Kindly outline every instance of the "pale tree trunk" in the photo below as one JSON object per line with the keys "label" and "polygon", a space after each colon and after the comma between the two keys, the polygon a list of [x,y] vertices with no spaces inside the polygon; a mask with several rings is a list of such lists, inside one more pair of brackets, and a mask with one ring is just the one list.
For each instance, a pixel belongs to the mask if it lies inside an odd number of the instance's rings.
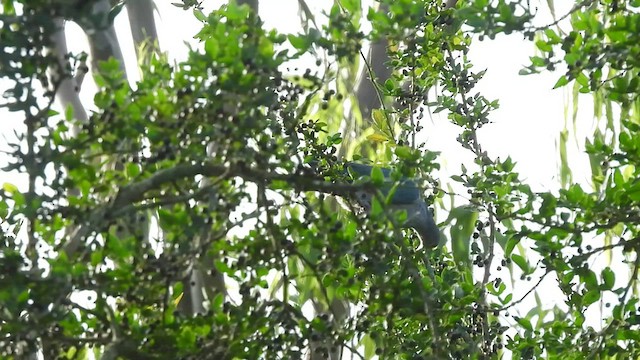
{"label": "pale tree trunk", "polygon": [[137,0],[135,1],[126,1],[126,7],[130,26],[135,47],[138,52],[146,43],[154,53],[157,49],[158,35],[154,15],[155,6],[152,0]]}
{"label": "pale tree trunk", "polygon": [[90,50],[92,69],[95,73],[99,71],[99,63],[107,60],[112,57],[119,62],[121,71],[123,72],[123,79],[127,79],[127,75],[124,63],[124,60],[115,29],[112,23],[109,23],[109,14],[111,6],[108,0],[98,0],[92,6],[91,12],[94,17],[99,20],[98,25],[87,22],[87,19],[80,19],[79,24],[83,29],[88,37]]}
{"label": "pale tree trunk", "polygon": [[[357,109],[361,115],[362,121],[366,122],[370,121],[372,111],[382,106],[380,93],[376,84],[385,82],[391,76],[391,69],[386,66],[388,59],[387,51],[388,43],[387,38],[382,38],[371,44],[366,59],[366,63],[361,72],[356,89]],[[310,347],[309,360],[341,360],[343,348],[335,345],[335,339],[328,339],[324,338],[311,343]],[[334,326],[341,326],[349,315],[350,303],[339,299],[333,299],[326,309],[316,304],[314,309],[317,314],[324,314],[331,317]],[[361,133],[359,121],[353,116],[345,119],[343,135],[343,144],[350,143],[352,135]],[[347,146],[341,146],[338,153],[338,158],[346,157]],[[387,12],[387,6],[382,4],[378,11]]]}
{"label": "pale tree trunk", "polygon": [[[210,301],[219,294],[226,297],[227,293],[224,276],[215,269],[215,257],[208,255],[203,255],[194,263],[189,272],[188,276],[183,279],[183,293],[179,303],[178,307],[181,312],[192,316],[206,312],[204,304],[208,299]],[[194,247],[200,247],[209,244],[213,241],[211,231],[204,231],[198,238],[193,239]],[[258,12],[258,0],[237,0],[238,5],[248,4],[257,15]],[[207,149],[207,153],[213,156],[216,148],[216,144],[208,144]],[[210,181],[205,179],[200,186],[205,187],[210,186]],[[213,210],[216,204],[212,200],[208,207]]]}
{"label": "pale tree trunk", "polygon": [[[48,50],[58,59],[58,69],[51,69],[50,77],[53,79],[63,79],[58,89],[57,96],[58,100],[63,107],[71,107],[75,118],[84,124],[88,122],[87,112],[81,102],[79,95],[81,88],[82,76],[71,77],[63,73],[70,66],[69,61],[64,57],[68,52],[66,41],[66,36],[64,30],[64,19],[58,18],[53,20],[58,30],[52,36],[54,47]],[[77,135],[79,128],[75,125],[72,130],[72,136]]]}
{"label": "pale tree trunk", "polygon": [[[391,70],[385,65],[389,60],[387,53],[388,41],[386,38],[382,38],[372,44],[369,50],[366,61],[369,67],[365,66],[362,70],[356,92],[356,96],[359,110],[363,120],[370,120],[372,111],[382,106],[380,100],[382,95],[375,84],[382,84],[391,77]],[[443,10],[456,6],[457,0],[445,0]],[[378,11],[383,12],[387,12],[389,8],[383,3]],[[403,86],[407,91],[411,83],[406,81]]]}
{"label": "pale tree trunk", "polygon": [[[388,39],[382,38],[371,44],[366,59],[366,63],[361,72],[356,90],[357,107],[364,122],[371,121],[371,115],[374,110],[382,107],[384,99],[382,93],[378,88],[378,84],[384,84],[391,76],[391,69],[386,65],[389,60],[387,49],[389,45]],[[335,360],[340,360],[342,356],[342,348],[331,347],[331,339],[327,339],[312,344],[310,360],[328,359]],[[348,302],[334,299],[327,310],[316,307],[316,313],[322,313],[331,314],[334,318],[334,324],[338,326],[348,317],[350,305]],[[359,125],[353,115],[344,125],[343,136],[349,137],[360,132]],[[445,0],[443,10],[455,7],[457,0]],[[347,147],[342,146],[339,151],[339,158],[345,158]],[[327,354],[322,352],[314,351],[314,348],[333,349]],[[389,7],[382,3],[378,11],[387,12]],[[407,91],[410,85],[407,81],[403,86]],[[349,142],[348,138],[345,143]]]}
{"label": "pale tree trunk", "polygon": [[[92,73],[99,73],[99,63],[107,60],[112,57],[119,61],[120,67],[126,82],[127,76],[123,57],[113,24],[109,24],[109,11],[112,9],[108,0],[98,0],[91,6],[91,13],[77,19],[69,19],[78,23],[83,29],[88,37],[90,50],[91,68]],[[79,88],[73,78],[64,81],[64,86],[57,94],[58,100],[64,108],[71,106],[74,111],[74,116],[84,124],[89,122],[86,111],[80,102],[79,93]],[[68,61],[64,59],[64,55],[68,52],[63,28],[54,35],[55,46],[52,50],[60,60],[65,62],[63,66],[68,66]],[[79,250],[83,236],[68,236],[73,240],[64,245],[64,250],[70,258]],[[69,234],[76,234],[80,228],[68,229]],[[76,126],[72,130],[72,136],[77,135],[80,130]],[[98,24],[89,23],[89,18],[99,19]],[[57,19],[56,22],[63,24],[63,19]]]}
{"label": "pale tree trunk", "polygon": [[[90,12],[68,20],[75,21],[81,26],[88,38],[92,72],[97,74],[100,70],[99,64],[111,58],[115,59],[119,62],[124,82],[128,80],[123,57],[114,26],[110,21],[111,6],[108,0],[99,0],[91,3]],[[71,77],[65,74],[65,70],[71,66],[65,56],[68,52],[64,30],[64,19],[58,18],[53,21],[58,25],[59,30],[52,35],[54,47],[48,50],[54,53],[59,62],[59,70],[52,69],[51,74],[52,78],[63,78],[56,95],[63,108],[71,107],[75,118],[83,125],[89,122],[86,110],[81,103],[79,95],[81,84],[81,76]],[[152,2],[147,0],[128,1],[130,20],[135,43],[140,44],[146,41],[157,45],[157,34],[152,12],[153,6]],[[63,249],[70,259],[78,256],[78,250],[83,247],[84,236],[74,236],[81,228],[77,227],[72,229],[67,229],[68,237],[73,240],[64,245]],[[130,351],[126,339],[119,338],[116,333],[113,342],[106,347],[103,359],[115,358],[119,355],[123,356]],[[148,241],[148,219],[144,217],[128,228],[130,232],[141,234],[143,241]],[[59,350],[43,341],[41,345],[45,358],[54,357]],[[118,168],[123,167],[123,159],[112,159],[111,166]],[[71,131],[70,136],[76,136],[80,130],[76,125]],[[79,3],[66,5],[78,7],[83,4]],[[69,195],[75,194],[73,189]]]}
{"label": "pale tree trunk", "polygon": [[[385,65],[388,60],[387,50],[388,44],[387,38],[382,38],[370,45],[366,59],[366,63],[361,72],[356,90],[356,96],[358,108],[363,122],[370,122],[372,110],[382,107],[381,96],[376,84],[385,82],[391,75],[391,69]],[[320,339],[322,340],[311,344],[310,360],[341,360],[343,348],[334,344],[335,339]],[[340,326],[349,315],[350,303],[339,299],[334,299],[329,305],[328,309],[315,308],[316,313],[320,314],[324,313],[332,317],[334,326]],[[349,137],[361,133],[360,125],[355,116],[345,119],[343,137]],[[347,147],[341,146],[338,154],[339,158],[345,158]],[[387,12],[386,5],[382,5],[378,11]],[[349,143],[348,138],[344,143]]]}
{"label": "pale tree trunk", "polygon": [[[352,142],[354,134],[357,137],[362,131],[362,123],[371,122],[371,115],[374,110],[380,108],[382,105],[381,101],[382,95],[379,90],[377,84],[383,84],[391,75],[391,69],[386,66],[388,59],[387,51],[388,41],[386,38],[381,38],[371,44],[365,60],[365,63],[358,78],[355,95],[357,104],[356,110],[360,113],[361,121],[357,121],[357,117],[352,111],[351,116],[346,118],[342,128],[344,129],[343,136],[345,145]],[[348,146],[341,146],[339,150],[338,157],[343,159],[347,154]],[[388,12],[386,4],[381,4],[378,12]]]}
{"label": "pale tree trunk", "polygon": [[[183,281],[183,294],[178,306],[181,312],[193,316],[206,311],[204,304],[206,300],[211,300],[218,294],[227,295],[224,276],[215,269],[215,258],[209,255],[203,256],[192,266],[188,276]],[[209,231],[205,231],[197,239],[193,239],[195,248],[207,244],[212,241],[212,235]],[[237,0],[238,5],[249,5],[255,13],[258,14],[258,0]],[[207,147],[207,153],[213,155],[217,144],[209,144]],[[209,181],[204,181],[200,186],[205,187],[209,185]],[[213,201],[209,206],[212,209],[216,207]]]}

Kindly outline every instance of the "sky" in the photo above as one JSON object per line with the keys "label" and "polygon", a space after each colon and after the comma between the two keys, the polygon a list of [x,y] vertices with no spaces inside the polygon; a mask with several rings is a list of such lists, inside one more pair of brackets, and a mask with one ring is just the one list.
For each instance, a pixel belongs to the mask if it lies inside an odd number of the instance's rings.
{"label": "sky", "polygon": [[[555,90],[551,89],[561,73],[526,76],[519,76],[517,72],[529,63],[529,57],[535,54],[533,43],[522,39],[519,34],[474,43],[469,54],[476,71],[487,69],[486,75],[476,88],[489,100],[498,99],[501,107],[490,115],[491,123],[483,128],[479,134],[480,143],[490,156],[498,156],[503,159],[510,155],[517,163],[516,169],[535,191],[558,190],[559,154],[557,145],[560,132],[571,115],[567,109],[571,109],[570,87]],[[158,12],[157,17],[161,50],[168,51],[170,58],[178,61],[186,59],[186,43],[199,46],[192,38],[201,27],[190,13],[173,6],[170,1],[157,1]],[[443,168],[438,174],[442,179],[459,172],[462,163],[472,163],[472,154],[462,148],[454,141],[460,129],[450,123],[442,113],[433,114],[433,120],[425,123],[425,129],[421,135],[429,149],[442,152],[441,161]],[[584,139],[593,131],[595,124],[590,96],[581,96],[576,131],[570,135],[569,152],[571,166],[574,176],[573,180],[589,188],[590,169],[587,156],[583,152]],[[297,0],[278,0],[276,6],[274,1],[262,0],[260,12],[267,28],[276,28],[283,33],[294,33],[300,31]],[[130,60],[134,50],[124,11],[115,19],[125,58]],[[0,108],[0,133],[11,138],[12,131],[21,129],[20,121]],[[87,48],[81,30],[71,23],[67,30],[70,51],[74,52]],[[545,291],[544,303],[548,306],[554,305],[559,299],[555,284],[551,278],[550,283],[543,283],[541,288]],[[0,172],[0,185],[7,181],[25,190],[24,174]],[[95,86],[87,76],[83,85],[83,103],[90,109]],[[537,3],[541,24],[547,24],[553,21],[547,9],[546,0]],[[328,7],[332,1],[309,0],[309,4],[314,11]],[[128,72],[134,80],[138,71],[134,60],[126,63]],[[567,11],[571,2],[556,2],[558,15]],[[221,1],[204,1],[205,12],[218,7]],[[6,139],[0,136],[0,150],[6,149]],[[529,309],[532,304],[528,301],[522,304],[522,309]],[[516,289],[515,297],[528,289]],[[7,158],[0,154],[0,167]],[[6,84],[0,84],[0,89],[4,89]]]}
{"label": "sky", "polygon": [[[570,98],[567,93],[568,88],[551,90],[560,73],[529,76],[519,76],[518,71],[529,62],[528,57],[533,55],[535,50],[531,42],[525,41],[518,35],[508,36],[499,36],[493,41],[474,42],[469,55],[477,70],[488,69],[485,77],[476,88],[489,99],[498,99],[501,107],[491,114],[491,124],[480,131],[480,142],[489,153],[504,158],[509,155],[518,162],[518,170],[538,191],[557,184],[558,162],[559,158],[556,145],[559,132],[564,127],[566,107]],[[158,1],[157,21],[161,48],[177,61],[184,60],[186,56],[186,43],[199,46],[192,36],[201,28],[190,12],[174,7],[170,2]],[[463,151],[451,141],[459,134],[459,129],[453,125],[441,114],[433,114],[433,122],[426,124],[422,135],[431,150],[444,152],[441,160],[445,169],[441,175],[445,177],[460,170],[460,163],[471,161],[471,154]],[[266,27],[275,28],[284,33],[294,33],[300,31],[297,0],[279,0],[277,8],[265,5],[269,1],[263,1],[260,11]],[[134,51],[125,11],[115,19],[115,24],[127,63],[127,71],[135,82],[138,74],[137,65],[131,56]],[[581,133],[577,134],[575,145],[581,146],[593,127],[590,99],[584,96],[585,106],[580,107],[579,121]],[[67,31],[70,52],[86,49],[86,42],[79,27],[69,23]],[[570,148],[572,156],[572,167],[577,174],[586,171],[583,180],[578,174],[577,181],[588,180],[588,159],[580,154],[579,147]],[[90,110],[95,86],[90,77],[84,77],[82,101]],[[0,122],[0,130],[6,135],[19,126],[10,116],[0,110],[1,118],[10,120]],[[539,4],[540,23],[547,23],[552,21],[544,4]],[[308,1],[313,10],[327,8],[331,1]],[[12,174],[0,174],[1,181],[16,181],[18,186],[24,183]],[[222,1],[204,1],[205,12],[218,6]],[[0,137],[0,150],[5,140]],[[563,13],[562,8],[558,8],[556,13]]]}

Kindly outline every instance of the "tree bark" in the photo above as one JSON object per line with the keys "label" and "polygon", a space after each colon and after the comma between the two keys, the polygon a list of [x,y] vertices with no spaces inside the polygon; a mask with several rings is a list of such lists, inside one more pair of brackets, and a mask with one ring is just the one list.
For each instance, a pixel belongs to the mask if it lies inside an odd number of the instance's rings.
{"label": "tree bark", "polygon": [[158,39],[157,28],[155,22],[154,14],[155,6],[152,0],[138,0],[134,1],[128,1],[126,4],[127,11],[133,39],[137,49],[146,42],[154,44],[156,43]]}

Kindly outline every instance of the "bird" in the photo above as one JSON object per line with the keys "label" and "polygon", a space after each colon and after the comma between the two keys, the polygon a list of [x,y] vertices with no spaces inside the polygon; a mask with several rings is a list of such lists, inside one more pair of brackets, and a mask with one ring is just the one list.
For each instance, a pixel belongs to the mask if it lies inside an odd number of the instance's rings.
{"label": "bird", "polygon": [[[407,178],[401,178],[387,205],[387,209],[393,212],[406,211],[407,217],[404,223],[400,224],[402,228],[410,228],[415,230],[421,239],[424,246],[428,248],[434,248],[440,243],[440,232],[435,222],[432,214],[415,181]],[[346,162],[344,165],[345,172],[355,180],[361,177],[372,175],[373,166],[361,163],[353,162]],[[374,191],[358,190],[353,195],[353,200],[366,212],[370,212],[372,201],[375,195]],[[395,184],[390,177],[391,173],[391,169],[387,168],[380,168],[384,178],[384,183],[379,189],[381,195],[387,198]]]}

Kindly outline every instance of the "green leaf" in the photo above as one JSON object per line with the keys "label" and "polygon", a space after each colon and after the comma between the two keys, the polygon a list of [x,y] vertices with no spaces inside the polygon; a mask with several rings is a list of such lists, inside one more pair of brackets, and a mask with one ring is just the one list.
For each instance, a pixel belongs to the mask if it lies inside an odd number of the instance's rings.
{"label": "green leaf", "polygon": [[380,202],[376,196],[372,199],[370,215],[374,218],[379,215],[384,213],[384,207]]}
{"label": "green leaf", "polygon": [[544,32],[547,37],[551,43],[557,44],[562,42],[562,38],[559,37],[553,29],[547,28]]}
{"label": "green leaf", "polygon": [[191,327],[187,326],[182,326],[177,336],[177,342],[178,348],[184,350],[188,350],[193,348],[195,344],[196,340],[196,334]]}
{"label": "green leaf", "polygon": [[126,171],[127,177],[131,178],[135,178],[137,176],[141,173],[141,168],[138,164],[130,162],[132,163],[126,163]]}
{"label": "green leaf", "polygon": [[386,118],[383,110],[379,109],[374,109],[371,114],[373,122],[378,129],[384,129],[386,128],[385,123],[386,125]]}
{"label": "green leaf", "polygon": [[551,52],[553,49],[553,47],[543,40],[539,40],[535,42],[535,44],[538,48],[539,49],[544,52]]}
{"label": "green leaf", "polygon": [[365,359],[371,359],[375,356],[376,344],[367,333],[362,339],[360,343],[360,345],[364,347],[364,355]]}
{"label": "green leaf", "polygon": [[591,291],[598,290],[599,286],[597,278],[595,272],[589,269],[585,269],[583,273],[580,274],[580,278],[583,283],[585,284],[585,288],[589,291]]}
{"label": "green leaf", "polygon": [[291,188],[291,184],[288,182],[284,180],[277,180],[277,179],[271,181],[271,185],[270,187],[275,190],[277,189],[280,190],[286,190]]}
{"label": "green leaf", "polygon": [[511,257],[512,261],[526,274],[530,274],[531,270],[529,265],[527,261],[523,256],[516,254],[512,254]]}
{"label": "green leaf", "polygon": [[404,159],[413,159],[415,158],[415,154],[412,148],[411,148],[407,146],[399,146],[395,148],[395,153],[399,158]]}
{"label": "green leaf", "polygon": [[8,215],[9,213],[9,205],[4,201],[0,200],[0,221],[4,221]]}
{"label": "green leaf", "polygon": [[387,79],[384,84],[384,88],[388,91],[391,92],[397,87],[391,79]]}
{"label": "green leaf", "polygon": [[307,51],[310,45],[310,44],[307,37],[305,36],[299,36],[291,34],[290,33],[287,37],[287,38],[293,47],[301,52]]}
{"label": "green leaf", "polygon": [[561,87],[564,86],[569,83],[569,80],[565,77],[567,76],[561,76],[553,87],[553,89],[556,89]]}
{"label": "green leaf", "polygon": [[372,142],[384,142],[389,141],[389,137],[384,134],[378,133],[374,133],[374,134],[367,136],[367,140],[371,141]]}
{"label": "green leaf", "polygon": [[119,14],[126,3],[126,1],[121,1],[111,8],[108,14],[108,22],[109,24],[113,24],[115,17]]}
{"label": "green leaf", "polygon": [[384,184],[384,179],[385,181],[384,175],[382,171],[379,167],[375,166],[372,168],[371,175],[371,179],[373,183],[377,186],[380,186]]}
{"label": "green leaf", "polygon": [[589,85],[589,80],[588,76],[583,73],[585,72],[580,72],[576,77],[576,81],[581,85],[584,87],[588,87]]}
{"label": "green leaf", "polygon": [[513,294],[512,293],[508,293],[501,301],[501,302],[503,305],[507,304],[511,302],[513,298]]}
{"label": "green leaf", "polygon": [[360,2],[359,0],[342,0],[341,3],[345,11],[349,13],[353,13],[360,10],[359,6]]}
{"label": "green leaf", "polygon": [[478,218],[478,212],[477,212],[465,207],[458,207],[451,210],[450,217],[451,219],[455,219],[455,225],[450,227],[450,233],[452,250],[456,263],[470,266],[470,260],[469,256],[471,243],[470,239],[475,229],[475,224]]}
{"label": "green leaf", "polygon": [[588,306],[598,301],[601,297],[601,292],[598,290],[591,290],[586,293],[583,298],[583,304],[584,306]]}
{"label": "green leaf", "polygon": [[210,37],[212,38],[208,38],[205,42],[205,51],[209,56],[212,59],[217,59],[219,54],[220,46],[217,39]]}
{"label": "green leaf", "polygon": [[532,63],[535,67],[542,67],[546,66],[546,60],[543,58],[538,56],[534,56],[530,58],[530,59]]}
{"label": "green leaf", "polygon": [[104,258],[103,257],[103,252],[97,250],[92,252],[90,257],[91,261],[91,265],[95,267],[96,266],[102,262]]}
{"label": "green leaf", "polygon": [[12,195],[19,192],[17,187],[14,185],[10,183],[5,183],[7,182],[3,183],[2,189],[6,192]]}
{"label": "green leaf", "polygon": [[515,316],[514,317],[518,324],[519,324],[525,329],[529,331],[533,331],[533,328],[530,321],[528,319]]}
{"label": "green leaf", "polygon": [[522,237],[520,236],[511,236],[507,241],[505,249],[505,257],[507,257],[511,256],[513,250],[517,244],[521,242]]}
{"label": "green leaf", "polygon": [[610,267],[607,267],[602,270],[601,274],[602,280],[603,281],[601,285],[602,290],[611,290],[615,284],[615,274],[611,269]]}
{"label": "green leaf", "polygon": [[557,204],[557,200],[552,194],[546,193],[542,193],[541,196],[543,199],[542,205],[540,206],[539,215],[544,218],[548,218],[554,215]]}

